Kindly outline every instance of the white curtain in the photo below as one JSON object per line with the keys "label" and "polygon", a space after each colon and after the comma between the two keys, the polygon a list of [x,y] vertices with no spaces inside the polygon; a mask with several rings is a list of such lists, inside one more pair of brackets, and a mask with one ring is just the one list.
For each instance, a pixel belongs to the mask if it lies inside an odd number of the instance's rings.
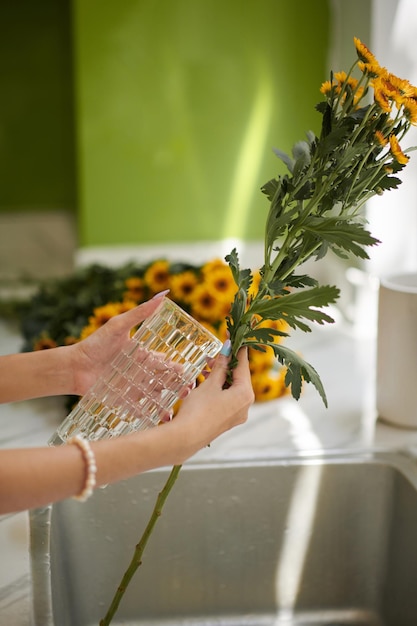
{"label": "white curtain", "polygon": [[[367,264],[370,272],[377,276],[417,270],[417,151],[409,153],[410,161],[400,175],[402,182],[400,187],[370,201],[367,208],[371,232],[382,241],[381,245],[371,250],[371,261]],[[381,64],[399,77],[408,79],[412,84],[417,85],[417,0],[372,0],[371,35],[369,46]],[[417,129],[412,127],[402,144],[403,149],[417,144]]]}

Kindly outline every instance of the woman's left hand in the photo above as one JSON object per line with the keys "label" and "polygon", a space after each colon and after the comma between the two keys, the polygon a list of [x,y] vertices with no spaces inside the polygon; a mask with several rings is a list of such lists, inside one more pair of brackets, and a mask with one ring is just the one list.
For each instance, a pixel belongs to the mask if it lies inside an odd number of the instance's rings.
{"label": "woman's left hand", "polygon": [[131,329],[148,317],[159,307],[163,300],[164,292],[135,308],[109,319],[104,325],[85,339],[69,348],[72,350],[71,359],[71,367],[73,378],[73,395],[84,395],[122,347],[129,337]]}

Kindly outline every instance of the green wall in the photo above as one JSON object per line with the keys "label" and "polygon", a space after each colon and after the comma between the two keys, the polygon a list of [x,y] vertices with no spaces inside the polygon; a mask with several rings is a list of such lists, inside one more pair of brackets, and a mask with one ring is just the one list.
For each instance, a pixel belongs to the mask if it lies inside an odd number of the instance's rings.
{"label": "green wall", "polygon": [[279,163],[272,153],[273,145],[287,150],[310,129],[317,130],[319,118],[313,107],[320,98],[319,87],[326,76],[329,24],[328,0],[140,0],[73,0],[73,21],[80,219],[80,240],[82,245],[217,239],[232,236],[256,239],[262,238],[267,205],[258,187],[276,174]]}
{"label": "green wall", "polygon": [[70,18],[71,14],[70,0],[17,0],[0,2],[0,211],[16,211],[38,209],[74,209],[76,202],[76,178],[73,109],[73,86]]}

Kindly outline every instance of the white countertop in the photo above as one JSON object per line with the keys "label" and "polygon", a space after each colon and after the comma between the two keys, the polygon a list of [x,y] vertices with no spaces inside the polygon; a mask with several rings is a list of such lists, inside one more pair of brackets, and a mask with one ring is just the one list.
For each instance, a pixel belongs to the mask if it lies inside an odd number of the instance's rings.
{"label": "white countertop", "polygon": [[[327,410],[312,385],[306,386],[302,397],[298,403],[290,397],[253,406],[248,423],[226,434],[196,456],[196,460],[255,458],[261,456],[274,458],[321,452],[370,448],[396,449],[403,448],[417,449],[417,431],[399,429],[377,421],[374,404],[375,339],[371,337],[358,336],[342,323],[317,329],[307,335],[301,334],[292,338],[292,345],[318,370],[327,393],[329,405]],[[9,626],[31,626],[31,599],[28,524],[27,512],[0,517],[0,623]],[[61,399],[50,398],[0,406],[0,448],[25,447],[45,444],[66,413]],[[6,354],[20,350],[20,339],[16,330],[0,319],[0,354]]]}

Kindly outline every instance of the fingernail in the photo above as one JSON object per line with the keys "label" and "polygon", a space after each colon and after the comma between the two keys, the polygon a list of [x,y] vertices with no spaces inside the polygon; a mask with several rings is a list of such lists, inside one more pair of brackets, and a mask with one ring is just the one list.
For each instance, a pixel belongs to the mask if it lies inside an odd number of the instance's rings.
{"label": "fingernail", "polygon": [[153,299],[155,299],[163,297],[169,293],[170,291],[170,289],[165,289],[167,290],[164,290],[155,294],[152,298]]}
{"label": "fingernail", "polygon": [[225,356],[230,356],[231,352],[231,340],[229,339],[227,339],[224,343],[220,353],[221,354]]}

